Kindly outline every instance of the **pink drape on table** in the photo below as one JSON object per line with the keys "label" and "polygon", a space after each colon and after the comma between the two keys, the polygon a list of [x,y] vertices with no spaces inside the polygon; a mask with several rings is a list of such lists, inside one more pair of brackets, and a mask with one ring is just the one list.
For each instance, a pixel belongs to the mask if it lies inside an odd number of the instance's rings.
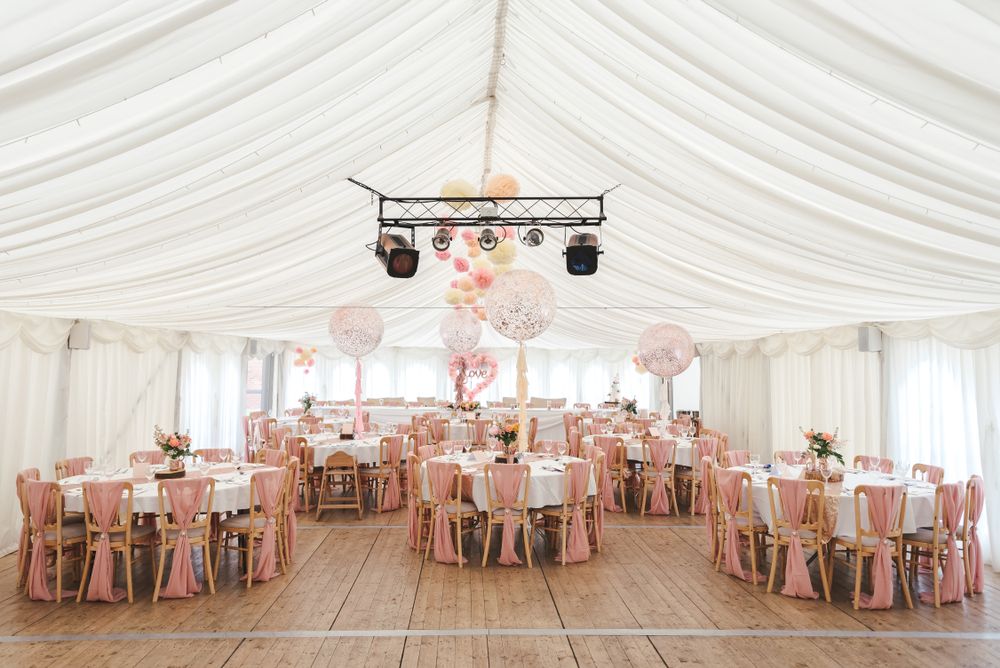
{"label": "pink drape on table", "polygon": [[412,458],[407,458],[407,479],[409,487],[409,493],[410,497],[408,505],[408,544],[411,549],[419,550],[420,540],[420,526],[417,505],[418,500],[422,498],[422,491],[419,487],[418,482],[418,469],[419,463],[412,461]]}
{"label": "pink drape on table", "polygon": [[665,471],[669,464],[669,452],[677,443],[672,440],[655,439],[646,441],[654,471],[654,486],[650,502],[649,514],[670,515],[670,499],[664,483]]}
{"label": "pink drape on table", "polygon": [[[864,470],[871,471],[875,468],[875,457],[866,455],[857,456],[858,461]],[[879,471],[883,473],[893,473],[894,462],[891,459],[885,458],[879,458],[878,466]]]}
{"label": "pink drape on table", "polygon": [[576,563],[589,560],[590,552],[590,544],[588,539],[586,523],[583,514],[583,509],[587,496],[587,480],[590,463],[583,461],[574,461],[567,464],[565,474],[570,476],[569,487],[573,507],[571,515],[565,558],[566,562]]}
{"label": "pink drape on table", "polygon": [[819,597],[812,586],[799,532],[808,497],[808,483],[804,480],[778,478],[778,486],[783,518],[790,523],[791,532],[785,566],[785,581],[781,593],[787,596],[811,599]]}
{"label": "pink drape on table", "polygon": [[970,510],[967,535],[967,541],[964,548],[968,552],[970,567],[972,571],[973,593],[982,593],[984,586],[984,563],[981,545],[977,530],[979,521],[984,507],[985,496],[983,478],[978,475],[973,475],[970,480],[966,502]]}
{"label": "pink drape on table", "polygon": [[[29,598],[33,600],[53,601],[56,597],[49,591],[44,544],[44,534],[46,520],[55,510],[49,506],[52,499],[51,483],[35,480],[26,480],[24,484],[28,504],[33,540],[32,552],[28,570],[27,589]],[[72,592],[64,591],[63,596],[72,596]]]}
{"label": "pink drape on table", "polygon": [[[493,481],[497,498],[504,511],[504,517],[500,557],[498,561],[502,565],[521,565],[521,561],[517,556],[515,548],[516,538],[513,506],[520,500],[521,488],[525,474],[529,467],[525,464],[494,464],[490,466],[490,475]],[[524,549],[530,549],[530,545],[526,545]]]}
{"label": "pink drape on table", "polygon": [[728,452],[728,459],[730,466],[745,466],[749,464],[750,458],[750,452],[746,450],[733,450]]}
{"label": "pink drape on table", "polygon": [[263,471],[253,474],[252,478],[257,498],[262,513],[266,519],[261,540],[260,554],[253,573],[253,581],[267,581],[279,574],[276,560],[277,540],[276,526],[278,507],[284,482],[285,470],[279,469],[272,471]]}
{"label": "pink drape on table", "polygon": [[743,479],[741,472],[733,470],[721,468],[715,471],[722,507],[726,514],[727,532],[725,544],[725,572],[747,581],[752,581],[751,574],[745,573],[741,566],[739,533],[735,517],[740,508],[742,495]]}
{"label": "pink drape on table", "polygon": [[[948,603],[962,601],[964,597],[965,581],[964,564],[959,555],[957,540],[957,531],[963,522],[965,511],[965,486],[961,482],[940,485],[944,527],[947,532],[946,546],[947,556],[940,584],[940,603]],[[933,591],[920,593],[920,600],[926,604],[935,604]],[[933,573],[933,578],[938,575]]]}
{"label": "pink drape on table", "polygon": [[[99,601],[115,602],[125,598],[126,590],[113,587],[114,579],[114,564],[108,531],[114,525],[119,513],[125,483],[117,481],[84,482],[83,489],[90,512],[100,532],[98,539],[87,596],[88,601]],[[125,534],[119,534],[123,539]]]}
{"label": "pink drape on table", "polygon": [[176,541],[171,568],[167,585],[160,595],[165,598],[183,598],[190,597],[201,591],[201,586],[195,578],[190,545],[187,531],[201,507],[205,493],[209,486],[208,478],[185,479],[164,481],[165,494],[169,503],[174,523],[178,525],[179,532]]}
{"label": "pink drape on table", "polygon": [[[596,479],[597,473],[595,468],[593,468],[595,475],[595,487],[596,489],[595,500],[593,507],[594,520],[590,530],[589,539],[590,545],[596,547],[600,541],[603,542],[603,534],[604,506],[602,500],[602,486],[599,480]],[[582,454],[591,467],[594,467],[597,455],[601,450],[595,446],[588,446],[583,448],[584,452]]]}
{"label": "pink drape on table", "polygon": [[354,432],[359,435],[365,431],[365,421],[362,415],[362,404],[361,400],[362,390],[362,368],[360,358],[356,358],[355,391],[355,409]]}
{"label": "pink drape on table", "polygon": [[[435,501],[435,505],[433,509],[435,526],[434,531],[434,559],[440,563],[458,563],[458,559],[450,529],[447,510],[441,502],[451,497],[455,476],[455,469],[457,465],[443,462],[427,461],[427,473]],[[467,559],[463,558],[463,563],[467,563]]]}
{"label": "pink drape on table", "polygon": [[85,474],[86,467],[90,465],[93,461],[91,457],[77,457],[66,459],[68,475],[73,476],[81,475]]}
{"label": "pink drape on table", "polygon": [[286,527],[288,554],[289,559],[293,558],[296,543],[297,531],[297,520],[296,511],[299,507],[298,487],[300,480],[301,470],[298,462],[293,460],[294,465],[292,469],[292,482],[290,490],[291,496],[286,513]]}
{"label": "pink drape on table", "polygon": [[383,499],[383,510],[393,510],[398,509],[401,505],[401,498],[399,478],[399,468],[401,456],[403,440],[403,435],[398,435],[388,436],[388,461],[384,463],[389,467],[389,473],[386,485],[385,495]]}
{"label": "pink drape on table", "polygon": [[[30,468],[19,472],[16,477],[16,490],[19,506],[23,503],[26,493],[24,486],[25,481],[30,480],[37,481],[40,477],[40,471],[36,468]],[[18,565],[24,564],[27,554],[29,543],[30,526],[24,526],[20,534],[18,549]]]}
{"label": "pink drape on table", "polygon": [[[710,457],[714,461],[717,447],[718,439],[712,437],[695,438],[693,444],[696,448],[696,455],[699,461],[706,457]],[[704,514],[708,512],[709,506],[709,502],[707,486],[704,482],[704,472],[700,471],[702,483],[699,488],[695,506],[695,512],[699,514]]]}
{"label": "pink drape on table", "polygon": [[870,578],[873,584],[873,595],[862,593],[860,597],[859,606],[868,609],[884,609],[891,608],[893,604],[892,563],[891,549],[886,535],[894,529],[898,518],[904,487],[898,486],[866,486],[867,507],[871,529],[877,533],[879,541],[872,561]]}
{"label": "pink drape on table", "polygon": [[603,502],[605,509],[614,512],[623,512],[623,507],[616,505],[614,490],[614,480],[612,472],[612,463],[618,458],[617,447],[620,437],[605,435],[595,435],[593,438],[595,445],[601,449],[605,454],[604,479],[601,484],[603,489]]}

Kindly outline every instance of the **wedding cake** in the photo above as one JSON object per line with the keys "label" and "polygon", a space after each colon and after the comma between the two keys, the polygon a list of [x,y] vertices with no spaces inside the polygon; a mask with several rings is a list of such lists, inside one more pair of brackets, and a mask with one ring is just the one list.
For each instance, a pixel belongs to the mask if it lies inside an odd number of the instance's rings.
{"label": "wedding cake", "polygon": [[620,402],[621,395],[620,390],[620,383],[619,376],[617,373],[612,380],[609,396],[609,403],[616,404]]}

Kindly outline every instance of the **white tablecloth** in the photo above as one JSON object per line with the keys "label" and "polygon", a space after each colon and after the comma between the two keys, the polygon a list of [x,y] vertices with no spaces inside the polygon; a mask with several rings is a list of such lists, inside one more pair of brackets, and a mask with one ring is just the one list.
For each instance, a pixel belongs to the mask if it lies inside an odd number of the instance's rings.
{"label": "white tablecloth", "polygon": [[[832,535],[851,535],[855,534],[854,489],[860,485],[883,485],[906,484],[907,497],[903,528],[905,533],[914,532],[918,527],[931,525],[933,521],[935,486],[925,482],[877,473],[847,471],[845,472],[843,484],[835,483],[828,485],[826,503],[837,503],[838,509],[837,525]],[[755,517],[774,529],[770,507],[767,486],[768,473],[763,472],[754,475],[752,490]],[[862,499],[861,518],[864,529],[870,528],[868,520],[867,501]],[[780,514],[780,504],[775,496],[776,509]],[[741,470],[751,471],[746,467],[735,467]]]}
{"label": "white tablecloth", "polygon": [[[148,483],[144,478],[136,480],[131,469],[124,469],[119,473],[108,477],[92,475],[71,476],[58,481],[64,488],[64,509],[69,512],[83,512],[83,494],[81,484],[87,481],[119,479],[132,482],[134,488],[133,503],[133,512],[152,513],[159,513],[158,488],[158,479]],[[232,467],[217,467],[218,473],[208,473],[216,481],[213,504],[213,512],[234,512],[248,509],[250,502],[250,483],[252,473],[276,469],[262,465],[244,464],[239,472]],[[201,475],[196,471],[189,470],[187,476]],[[169,502],[165,495],[165,509],[169,512]],[[122,511],[125,505],[123,496]],[[206,509],[204,504],[202,510]]]}
{"label": "white tablecloth", "polygon": [[341,440],[337,434],[319,434],[306,437],[307,443],[314,448],[314,466],[322,467],[327,457],[338,452],[344,452],[356,458],[359,465],[372,464],[378,464],[381,437],[377,436],[356,440]]}
{"label": "white tablecloth", "polygon": [[[370,421],[380,423],[409,423],[414,415],[421,415],[427,412],[439,412],[442,417],[449,417],[450,410],[431,407],[407,407],[367,406],[362,409],[370,412]],[[527,418],[538,417],[538,430],[535,439],[552,439],[565,440],[566,436],[561,415],[568,411],[556,409],[527,409]],[[492,419],[498,413],[516,415],[517,409],[484,409],[481,413],[482,417]],[[455,438],[467,438],[467,435]]]}
{"label": "white tablecloth", "polygon": [[[562,504],[565,487],[563,470],[565,462],[580,461],[571,457],[552,457],[536,455],[534,460],[527,463],[531,468],[528,497],[528,507],[535,508]],[[485,474],[482,467],[483,460],[494,456],[487,452],[473,452],[467,454],[436,457],[434,461],[454,462],[463,465],[463,475],[470,474],[472,482],[472,500],[479,511],[487,511],[487,504],[485,482]],[[424,499],[429,501],[430,491],[426,462],[422,466],[421,476]],[[595,494],[596,488],[592,474],[588,494]]]}
{"label": "white tablecloth", "polygon": [[[677,442],[676,451],[677,464],[681,466],[690,466],[693,448],[691,440],[677,438],[673,439]],[[628,460],[640,462],[643,460],[643,455],[642,440],[638,438],[627,438],[623,435],[611,435],[622,437],[626,447]],[[594,436],[586,436],[582,439],[582,443],[586,445],[594,445]]]}

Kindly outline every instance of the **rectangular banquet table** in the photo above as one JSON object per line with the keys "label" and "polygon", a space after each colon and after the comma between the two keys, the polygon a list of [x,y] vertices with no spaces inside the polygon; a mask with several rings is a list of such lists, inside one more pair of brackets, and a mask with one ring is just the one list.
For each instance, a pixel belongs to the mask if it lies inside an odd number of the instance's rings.
{"label": "rectangular banquet table", "polygon": [[[149,482],[144,478],[136,478],[131,467],[119,470],[110,476],[90,475],[71,476],[58,481],[63,490],[65,512],[83,512],[83,497],[82,482],[93,481],[121,480],[133,483],[133,513],[159,513],[158,488],[159,479]],[[250,481],[253,473],[276,469],[260,464],[241,464],[238,468],[231,465],[218,465],[209,470],[209,476],[215,479],[215,491],[213,503],[213,512],[234,512],[248,509],[250,502]],[[187,470],[186,477],[200,476],[198,470]],[[165,510],[170,511],[169,502],[165,495]],[[126,507],[123,494],[122,511]]]}
{"label": "rectangular banquet table", "polygon": [[[451,410],[434,407],[403,407],[381,406],[364,406],[361,410],[370,412],[370,422],[383,423],[410,423],[413,416],[431,412],[438,412],[442,418],[450,416]],[[527,409],[527,418],[538,417],[538,429],[536,439],[544,439],[565,440],[566,436],[562,417],[566,410],[541,408],[543,409]],[[483,418],[492,419],[498,414],[512,415],[516,417],[517,409],[484,409],[480,412]],[[338,409],[344,407],[323,407],[333,409]]]}
{"label": "rectangular banquet table", "polygon": [[[903,529],[905,533],[912,533],[919,527],[932,525],[933,519],[935,485],[921,481],[877,472],[866,472],[849,469],[844,472],[844,483],[827,483],[826,488],[826,504],[836,503],[836,524],[831,535],[851,535],[855,534],[854,489],[860,485],[905,485],[907,494]],[[755,518],[774,529],[767,488],[767,479],[773,474],[763,471],[753,473],[750,467],[732,467],[751,473],[753,478],[752,491]],[[866,500],[862,500],[861,515],[863,528],[870,529]],[[780,506],[776,495],[776,508],[780,514]],[[792,471],[801,467],[787,467],[792,475]],[[832,512],[827,512],[827,518],[832,520]]]}
{"label": "rectangular banquet table", "polygon": [[[526,462],[530,468],[529,492],[527,501],[530,508],[539,508],[551,505],[561,505],[563,501],[565,464],[572,461],[583,461],[569,456],[558,457],[540,454],[527,455]],[[431,460],[458,463],[462,466],[463,482],[463,497],[473,502],[479,511],[487,511],[487,505],[484,468],[495,456],[485,451],[475,451],[465,454],[444,455]],[[421,465],[421,476],[424,501],[430,501],[430,492],[426,461]],[[596,494],[596,485],[591,474],[587,495]]]}

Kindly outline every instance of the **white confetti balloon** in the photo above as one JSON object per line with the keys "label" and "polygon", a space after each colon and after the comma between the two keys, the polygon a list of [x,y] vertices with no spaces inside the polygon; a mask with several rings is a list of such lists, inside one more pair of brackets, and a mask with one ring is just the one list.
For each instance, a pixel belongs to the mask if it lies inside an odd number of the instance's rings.
{"label": "white confetti balloon", "polygon": [[446,348],[456,353],[463,353],[472,351],[479,343],[482,327],[479,319],[468,309],[451,310],[443,319],[439,329],[442,341]]}
{"label": "white confetti balloon", "polygon": [[489,321],[496,331],[502,335],[515,341],[522,342],[538,336],[550,326],[556,311],[556,298],[554,290],[547,280],[538,273],[528,270],[512,270],[497,277],[492,286],[486,294],[485,305]]}
{"label": "white confetti balloon", "polygon": [[338,349],[344,354],[354,357],[361,357],[375,350],[381,342],[384,331],[384,324],[382,319],[375,308],[364,306],[349,306],[337,309],[331,316],[329,323],[329,332]]}
{"label": "white confetti balloon", "polygon": [[695,344],[689,333],[681,326],[665,323],[657,323],[644,330],[639,339],[638,346],[638,354],[641,364],[651,373],[661,377],[670,378],[683,372],[691,363],[695,354]]}

